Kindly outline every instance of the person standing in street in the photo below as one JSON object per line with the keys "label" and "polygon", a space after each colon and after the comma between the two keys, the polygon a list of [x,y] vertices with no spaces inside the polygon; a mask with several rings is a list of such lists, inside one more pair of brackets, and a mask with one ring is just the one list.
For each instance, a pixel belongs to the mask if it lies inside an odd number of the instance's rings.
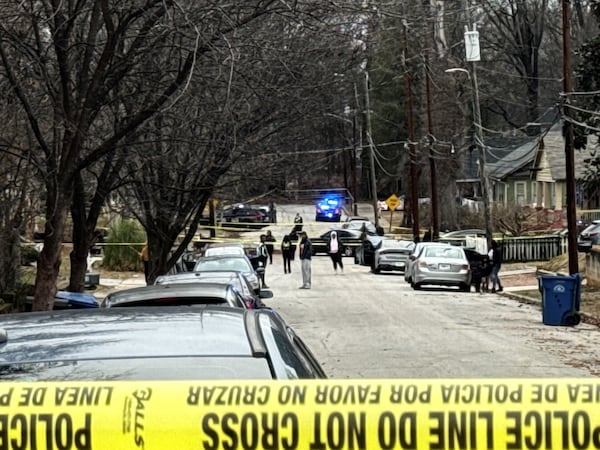
{"label": "person standing in street", "polygon": [[[492,293],[498,292],[502,292],[503,288],[499,277],[499,273],[503,259],[502,249],[498,242],[492,239],[491,246],[491,262],[492,266],[491,273],[492,289]],[[496,290],[496,286],[498,287]]]}
{"label": "person standing in street", "polygon": [[294,219],[294,227],[293,232],[297,234],[301,233],[303,228],[303,220],[301,215],[299,214],[301,213],[296,213],[296,215]]}
{"label": "person standing in street", "polygon": [[139,254],[141,262],[142,261],[144,269],[145,280],[147,285],[151,284],[150,283],[150,276],[149,278],[150,272],[150,266],[149,249],[147,241]]}
{"label": "person standing in street", "polygon": [[301,239],[299,247],[299,255],[301,262],[301,267],[302,277],[303,283],[300,289],[311,289],[311,267],[312,247],[312,243],[308,238],[307,234],[304,230],[301,234]]}
{"label": "person standing in street", "polygon": [[257,258],[259,265],[259,270],[257,271],[261,280],[261,288],[268,288],[265,281],[265,277],[266,267],[268,259],[269,254],[266,245],[266,235],[262,234],[260,236],[260,242],[257,248]]}
{"label": "person standing in street", "polygon": [[272,234],[271,230],[267,230],[266,234],[265,243],[268,254],[269,260],[269,264],[273,264],[274,242],[276,241],[273,235]]}
{"label": "person standing in street", "polygon": [[292,250],[293,252],[292,243],[289,235],[285,235],[282,241],[281,246],[281,250],[283,259],[284,273],[286,274],[291,273],[291,261],[293,258]]}
{"label": "person standing in street", "polygon": [[337,233],[332,230],[328,244],[328,252],[333,263],[334,272],[337,273],[338,265],[343,274],[342,251],[342,247],[337,237]]}

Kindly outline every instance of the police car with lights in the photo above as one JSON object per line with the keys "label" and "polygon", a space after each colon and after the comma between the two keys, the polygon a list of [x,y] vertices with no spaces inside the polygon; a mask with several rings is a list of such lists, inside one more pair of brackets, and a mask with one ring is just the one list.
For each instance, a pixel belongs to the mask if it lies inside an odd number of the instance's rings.
{"label": "police car with lights", "polygon": [[315,221],[327,221],[340,222],[343,211],[342,206],[342,202],[341,198],[332,196],[320,199],[316,205],[316,212]]}

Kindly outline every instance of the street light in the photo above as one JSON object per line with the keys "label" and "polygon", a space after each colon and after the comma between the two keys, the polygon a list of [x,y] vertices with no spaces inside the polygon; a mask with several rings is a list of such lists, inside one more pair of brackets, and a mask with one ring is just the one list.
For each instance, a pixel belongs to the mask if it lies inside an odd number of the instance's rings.
{"label": "street light", "polygon": [[448,73],[465,72],[471,82],[472,88],[472,104],[476,143],[478,150],[478,156],[480,181],[484,206],[484,214],[486,237],[489,246],[493,238],[492,234],[491,217],[489,190],[489,180],[486,171],[486,158],[482,132],[481,116],[477,78],[474,62],[473,64],[472,74],[469,70],[462,68],[449,68],[444,71]]}

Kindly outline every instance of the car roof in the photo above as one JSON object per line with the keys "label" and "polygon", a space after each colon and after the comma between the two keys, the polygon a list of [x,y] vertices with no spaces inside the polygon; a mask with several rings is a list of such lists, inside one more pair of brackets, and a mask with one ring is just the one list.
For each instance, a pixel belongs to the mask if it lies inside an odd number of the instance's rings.
{"label": "car roof", "polygon": [[143,306],[157,305],[155,306],[180,305],[185,304],[189,305],[208,304],[221,304],[235,306],[241,306],[245,305],[243,301],[239,304],[229,303],[232,297],[240,296],[239,292],[233,285],[226,283],[183,283],[181,284],[159,284],[148,286],[139,287],[118,291],[108,294],[100,306],[105,307],[134,306],[136,305]]}
{"label": "car roof", "polygon": [[240,277],[244,277],[243,272],[235,270],[205,270],[207,271],[191,272],[183,272],[175,274],[159,276],[155,281],[155,284],[165,284],[188,283],[195,283],[207,278],[212,279],[218,278],[229,279]]}
{"label": "car roof", "polygon": [[167,308],[137,308],[53,311],[49,312],[9,314],[0,316],[0,344],[2,351],[0,362],[0,378],[32,381],[46,379],[82,380],[121,379],[182,379],[285,378],[295,374],[279,359],[286,358],[273,343],[274,337],[288,339],[293,332],[275,312],[268,309],[252,310],[208,306],[200,308],[177,307]]}
{"label": "car roof", "polygon": [[243,248],[243,244],[238,242],[211,242],[207,244],[205,248],[215,248],[228,247],[232,247]]}
{"label": "car roof", "polygon": [[224,269],[235,270],[239,270],[241,260],[246,267],[247,267],[249,271],[253,270],[252,265],[247,256],[243,255],[215,255],[211,256],[203,256],[197,259],[194,271],[204,270],[203,265],[209,268],[209,270]]}
{"label": "car roof", "polygon": [[381,244],[383,247],[392,248],[410,249],[414,248],[414,244],[415,245],[413,241],[405,240],[399,240],[388,238],[390,239],[383,239],[381,240]]}
{"label": "car roof", "polygon": [[321,235],[320,238],[327,239],[329,238],[332,232],[336,232],[337,236],[341,238],[349,237],[354,238],[360,238],[361,234],[362,234],[359,230],[353,229],[336,228],[332,228],[326,232]]}

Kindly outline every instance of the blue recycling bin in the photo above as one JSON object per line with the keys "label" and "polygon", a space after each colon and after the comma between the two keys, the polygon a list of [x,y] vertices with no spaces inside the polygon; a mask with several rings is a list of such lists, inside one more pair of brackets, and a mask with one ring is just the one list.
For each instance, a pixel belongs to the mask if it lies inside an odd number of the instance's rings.
{"label": "blue recycling bin", "polygon": [[542,316],[544,325],[561,326],[571,326],[579,324],[580,320],[580,316],[579,312],[581,300],[581,278],[580,274],[568,275],[570,276],[558,275],[544,275],[539,278],[542,295]]}

